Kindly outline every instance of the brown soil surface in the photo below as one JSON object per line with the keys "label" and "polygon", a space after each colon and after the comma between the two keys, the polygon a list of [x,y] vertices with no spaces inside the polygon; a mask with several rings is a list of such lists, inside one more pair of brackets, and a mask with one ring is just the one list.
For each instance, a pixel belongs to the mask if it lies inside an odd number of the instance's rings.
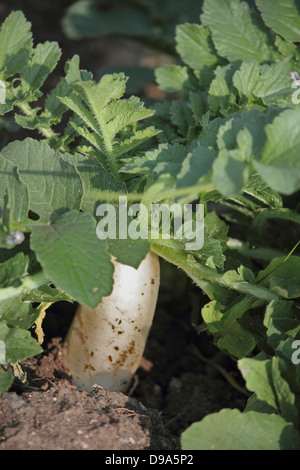
{"label": "brown soil surface", "polygon": [[202,361],[191,351],[191,345],[199,344],[199,336],[192,331],[192,327],[183,326],[182,319],[177,319],[171,314],[162,310],[157,313],[142,362],[129,395],[105,390],[97,385],[91,393],[80,392],[71,383],[62,363],[62,338],[52,338],[41,355],[22,362],[22,368],[28,377],[25,383],[17,379],[11,390],[3,395],[0,401],[0,450],[167,450],[180,449],[180,434],[192,423],[200,420],[205,416],[226,407],[244,409],[246,396],[231,385],[215,367],[219,367],[233,378],[236,373],[230,360],[215,351],[207,336],[201,337],[201,349],[210,353],[212,365]]}
{"label": "brown soil surface", "polygon": [[136,400],[121,393],[108,391],[96,386],[91,393],[79,392],[62,374],[60,378],[54,377],[61,374],[60,347],[54,343],[51,348],[48,355],[26,361],[23,365],[28,374],[32,377],[30,381],[34,386],[25,386],[21,394],[14,391],[4,394],[0,402],[0,450],[139,450],[147,448],[170,449],[176,448],[176,441],[168,432],[164,426],[158,411],[149,410]]}

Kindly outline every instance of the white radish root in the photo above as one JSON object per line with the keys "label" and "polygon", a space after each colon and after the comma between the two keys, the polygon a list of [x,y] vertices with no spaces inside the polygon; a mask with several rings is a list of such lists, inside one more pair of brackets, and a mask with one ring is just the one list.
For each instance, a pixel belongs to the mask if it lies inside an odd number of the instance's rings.
{"label": "white radish root", "polygon": [[160,269],[158,256],[150,251],[141,263],[137,269],[120,263],[113,259],[115,269],[114,274],[114,286],[111,295],[103,298],[100,304],[94,309],[83,305],[79,305],[65,340],[64,362],[72,377],[72,381],[80,390],[91,391],[93,385],[97,384],[107,389],[117,391],[126,392],[140,363],[155,311],[159,288]]}

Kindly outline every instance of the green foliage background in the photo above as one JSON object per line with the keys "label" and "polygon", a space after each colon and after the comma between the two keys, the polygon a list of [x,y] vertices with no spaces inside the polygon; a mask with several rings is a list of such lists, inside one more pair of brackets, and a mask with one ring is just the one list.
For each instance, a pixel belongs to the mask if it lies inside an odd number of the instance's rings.
{"label": "green foliage background", "polygon": [[[10,365],[40,352],[41,347],[28,330],[37,320],[45,302],[76,301],[95,307],[112,290],[112,267],[109,254],[117,254],[119,261],[137,266],[149,248],[182,270],[205,292],[208,301],[202,310],[203,325],[221,351],[235,359],[251,396],[244,411],[225,409],[194,424],[182,434],[182,449],[300,449],[300,370],[295,342],[300,340],[299,192],[300,188],[299,130],[300,111],[290,73],[299,71],[300,8],[298,0],[243,2],[239,0],[204,0],[195,12],[187,1],[189,17],[176,25],[172,43],[163,24],[156,30],[157,13],[148,1],[136,2],[121,30],[116,11],[106,15],[95,14],[95,2],[81,1],[71,6],[63,22],[64,31],[75,39],[85,36],[87,27],[93,33],[129,34],[172,51],[177,62],[154,70],[157,83],[169,98],[146,108],[137,97],[124,98],[127,79],[124,74],[106,74],[96,81],[89,72],[80,69],[79,59],[76,55],[65,64],[65,75],[40,105],[41,87],[57,65],[61,52],[57,42],[47,42],[34,46],[30,24],[21,12],[14,12],[3,22],[0,34],[0,78],[6,85],[6,103],[0,105],[1,116],[12,112],[16,124],[30,131],[39,131],[41,138],[10,142],[0,152],[0,352],[0,392],[8,390],[14,380]],[[161,239],[138,245],[117,240],[112,243],[97,239],[95,209],[101,201],[117,202],[119,194],[127,194],[131,202],[191,202],[197,199],[206,206],[204,248],[188,252],[183,241]],[[7,240],[14,230],[25,233],[22,244],[8,245]],[[56,127],[64,118],[66,125],[59,132]],[[166,10],[171,2],[160,2]]]}

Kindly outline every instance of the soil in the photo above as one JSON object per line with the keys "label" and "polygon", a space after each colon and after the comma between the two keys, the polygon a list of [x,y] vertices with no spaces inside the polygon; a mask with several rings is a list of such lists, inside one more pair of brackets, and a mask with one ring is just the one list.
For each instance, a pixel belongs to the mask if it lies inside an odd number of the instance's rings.
{"label": "soil", "polygon": [[[91,393],[80,392],[73,386],[62,361],[63,340],[77,305],[62,303],[56,304],[48,310],[43,326],[45,334],[44,352],[38,356],[21,362],[21,366],[27,381],[16,379],[10,391],[5,393],[0,400],[0,450],[180,450],[180,435],[190,424],[224,408],[234,408],[243,409],[248,397],[235,362],[219,352],[206,332],[198,334],[191,321],[191,311],[199,314],[201,306],[209,300],[177,270],[162,264],[162,280],[156,314],[142,361],[134,379],[131,390],[126,394],[105,390],[96,385]],[[60,23],[64,10],[72,1],[30,0],[26,1],[11,0],[0,2],[0,21],[4,19],[11,10],[21,9],[32,23],[35,41],[57,40],[64,51],[61,64],[48,83],[50,89],[63,72],[64,61],[77,53],[81,58],[81,66],[97,75],[106,67],[141,64],[152,67],[160,63],[162,56],[155,51],[129,40],[108,37],[77,41],[69,41],[62,33]],[[143,92],[150,97],[161,97],[154,84],[145,84]],[[163,56],[165,61],[172,60]]]}
{"label": "soil", "polygon": [[[162,262],[162,280],[157,310],[144,355],[130,390],[127,394],[106,390],[96,385],[90,393],[78,391],[72,384],[69,376],[63,365],[63,339],[77,305],[58,303],[48,311],[43,327],[45,334],[44,353],[21,362],[22,369],[26,376],[26,381],[17,378],[10,391],[5,393],[0,400],[0,450],[180,450],[180,435],[192,423],[200,420],[205,416],[225,408],[243,409],[248,398],[234,361],[219,352],[215,347],[210,336],[205,333],[198,334],[190,322],[191,300],[196,294],[200,306],[207,300],[196,287],[191,284],[183,274]],[[62,332],[62,337],[52,336],[56,331]]]}
{"label": "soil", "polygon": [[[103,389],[96,385],[91,393],[79,392],[71,383],[61,361],[61,338],[54,338],[42,355],[22,362],[23,371],[27,374],[26,384],[16,382],[11,391],[4,394],[0,400],[0,450],[164,450],[180,449],[180,434],[192,423],[200,420],[206,415],[226,407],[244,408],[246,398],[220,377],[214,376],[213,371],[199,363],[203,368],[202,373],[191,371],[180,371],[179,361],[171,363],[170,369],[179,367],[177,374],[167,374],[162,364],[153,365],[149,359],[144,359],[144,366],[140,368],[137,375],[138,383],[132,396]],[[148,350],[155,346],[157,339],[149,338]],[[168,349],[164,354],[168,356],[173,353]],[[182,360],[189,360],[188,355],[183,355]],[[161,345],[163,350],[167,345]]]}

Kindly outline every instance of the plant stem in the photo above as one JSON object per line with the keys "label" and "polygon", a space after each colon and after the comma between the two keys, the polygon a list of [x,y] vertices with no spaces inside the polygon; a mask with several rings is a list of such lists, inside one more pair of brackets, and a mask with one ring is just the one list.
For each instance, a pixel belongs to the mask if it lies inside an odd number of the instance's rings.
{"label": "plant stem", "polygon": [[270,291],[266,288],[262,287],[257,284],[253,284],[245,281],[233,282],[228,281],[223,275],[222,273],[218,273],[217,271],[194,260],[192,256],[187,256],[187,252],[180,252],[168,247],[161,245],[157,243],[153,243],[151,246],[152,251],[168,261],[184,270],[194,281],[198,285],[203,280],[221,285],[221,286],[226,287],[241,293],[242,294],[246,294],[263,300],[269,302],[273,300],[278,300],[279,297],[274,293]]}
{"label": "plant stem", "polygon": [[[39,125],[38,124],[37,128],[45,138],[50,139],[50,138],[55,136],[55,132],[49,127],[50,128],[45,128]],[[19,103],[18,106],[23,113],[27,116],[31,116],[33,115],[33,111],[29,104],[27,103]]]}
{"label": "plant stem", "polygon": [[101,191],[97,192],[97,196],[99,200],[103,200],[118,201],[120,197],[126,197],[128,201],[157,201],[168,198],[173,197],[177,197],[191,194],[190,195],[194,197],[195,194],[204,193],[210,190],[214,189],[214,185],[210,183],[205,185],[201,184],[187,187],[170,189],[170,190],[161,191],[155,194],[150,194],[147,197],[147,193],[125,193],[109,191]]}
{"label": "plant stem", "polygon": [[116,180],[116,181],[120,181],[119,171],[115,157],[111,154],[108,157],[110,168],[110,170]]}
{"label": "plant stem", "polygon": [[108,139],[106,133],[102,131],[105,127],[105,123],[99,114],[97,114],[97,120],[101,130],[101,134],[103,138],[104,147],[106,156],[109,163],[111,173],[112,173],[116,180],[116,181],[120,181],[119,170],[116,160],[115,156],[113,154],[113,145],[110,139]]}

